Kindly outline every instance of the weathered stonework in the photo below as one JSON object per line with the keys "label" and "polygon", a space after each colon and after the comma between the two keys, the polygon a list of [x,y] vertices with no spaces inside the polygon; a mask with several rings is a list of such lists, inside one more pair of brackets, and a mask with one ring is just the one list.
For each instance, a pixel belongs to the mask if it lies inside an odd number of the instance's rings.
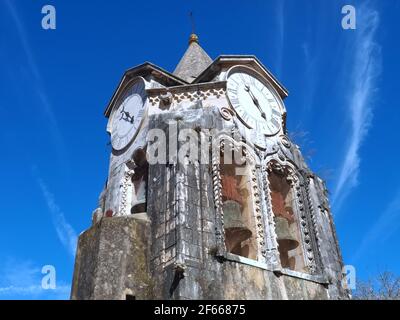
{"label": "weathered stonework", "polygon": [[[198,66],[193,69],[198,77],[188,84],[185,78],[181,79],[153,65],[143,65],[130,70],[125,76],[106,111],[106,116],[110,117],[120,90],[135,76],[141,76],[147,84],[146,116],[138,133],[125,149],[111,154],[109,176],[93,218],[93,226],[82,234],[79,239],[71,299],[124,299],[128,296],[138,299],[346,299],[349,295],[341,286],[343,264],[328,203],[325,185],[306,165],[297,146],[291,142],[287,136],[284,113],[281,130],[274,136],[264,136],[245,126],[237,116],[226,96],[226,76],[228,69],[235,65],[245,65],[254,69],[265,77],[282,100],[288,93],[254,56],[223,56],[214,61],[208,68],[199,74]],[[253,203],[254,231],[257,260],[226,252],[225,240],[220,158],[220,147],[224,144],[242,148],[251,165],[249,190]],[[283,173],[294,192],[293,202],[306,271],[302,272],[282,268],[268,177],[272,171]],[[153,129],[159,129],[166,133],[165,147],[168,155],[166,164],[153,164],[149,166],[147,184],[147,213],[130,214],[133,188],[132,177],[135,173],[134,155],[137,150],[148,148],[147,133]],[[217,151],[210,147],[198,147],[199,158],[210,156],[208,162],[185,158],[186,163],[177,162],[178,152],[188,141],[179,139],[180,133],[192,128],[201,142],[209,142],[211,137],[206,134],[212,130],[219,140]],[[191,68],[182,61],[179,68],[187,77]],[[202,64],[209,64],[203,56]],[[195,64],[192,53],[189,60]]]}
{"label": "weathered stonework", "polygon": [[125,299],[128,294],[140,299],[152,299],[154,290],[154,284],[150,271],[150,252],[149,247],[151,230],[150,221],[145,219],[139,219],[132,216],[105,218],[79,236],[78,248],[76,256],[75,275],[71,295],[71,299]]}

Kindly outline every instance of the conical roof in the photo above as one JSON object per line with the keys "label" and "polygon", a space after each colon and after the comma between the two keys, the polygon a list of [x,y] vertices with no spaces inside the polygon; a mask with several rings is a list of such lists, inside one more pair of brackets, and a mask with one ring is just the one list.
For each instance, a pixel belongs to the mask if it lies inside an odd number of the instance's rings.
{"label": "conical roof", "polygon": [[189,42],[189,46],[176,68],[173,74],[189,83],[193,82],[195,78],[211,64],[212,60],[199,44],[197,35],[191,34]]}

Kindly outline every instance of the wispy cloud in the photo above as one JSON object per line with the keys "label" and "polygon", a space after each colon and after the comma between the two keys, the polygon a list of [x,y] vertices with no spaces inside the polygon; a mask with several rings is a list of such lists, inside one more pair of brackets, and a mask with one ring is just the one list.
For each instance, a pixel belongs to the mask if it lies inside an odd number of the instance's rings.
{"label": "wispy cloud", "polygon": [[30,261],[22,261],[10,258],[0,266],[0,299],[69,299],[70,285],[56,279],[56,289],[44,289],[41,285],[43,275],[40,267]]}
{"label": "wispy cloud", "polygon": [[38,176],[35,166],[33,169],[33,173],[39,186],[47,206],[51,214],[54,226],[56,230],[59,239],[70,255],[74,258],[77,244],[77,234],[71,225],[67,221],[63,212],[57,204],[54,196],[50,191],[47,185],[40,176]]}
{"label": "wispy cloud", "polygon": [[47,92],[45,88],[40,70],[35,60],[32,48],[29,42],[29,38],[26,32],[23,21],[20,16],[14,2],[9,0],[5,0],[5,6],[13,22],[24,53],[26,57],[26,65],[31,75],[31,80],[30,85],[35,91],[41,107],[41,111],[45,116],[47,120],[46,123],[51,134],[51,138],[53,139],[55,148],[57,151],[60,159],[66,159],[65,144],[59,128],[59,125]]}
{"label": "wispy cloud", "polygon": [[[35,60],[32,48],[29,42],[29,38],[22,19],[14,2],[9,0],[4,0],[5,7],[14,24],[16,32],[20,41],[22,49],[26,59],[23,63],[24,67],[28,72],[30,79],[31,86],[33,89],[39,102],[41,113],[49,120],[44,122],[47,126],[56,151],[61,162],[67,172],[69,167],[65,160],[67,159],[64,141],[59,128],[59,125],[47,92],[45,88],[40,70]],[[36,178],[51,213],[58,237],[71,255],[74,256],[76,241],[76,234],[71,225],[67,222],[63,213],[56,203],[53,195],[47,186],[41,178]]]}
{"label": "wispy cloud", "polygon": [[[305,37],[301,44],[301,48],[304,60],[304,75],[302,80],[304,81],[303,96],[303,111],[302,115],[303,119],[311,117],[313,113],[309,111],[313,108],[317,90],[320,86],[320,71],[325,67],[321,62],[322,51],[324,46],[320,45],[326,40],[325,37],[329,32],[326,21],[329,21],[325,15],[321,15],[325,12],[333,12],[334,8],[329,8],[329,4],[326,2],[322,2],[317,4],[305,1],[303,5],[305,6],[308,16],[306,16],[304,28],[305,32]],[[318,10],[321,14],[315,15]]]}
{"label": "wispy cloud", "polygon": [[305,65],[305,82],[304,99],[304,103],[303,107],[305,111],[304,113],[307,115],[312,108],[314,104],[315,95],[317,87],[316,84],[319,78],[318,79],[319,74],[318,69],[320,66],[318,63],[318,50],[314,50],[310,48],[310,43],[304,41],[302,45],[302,50],[304,55]]}
{"label": "wispy cloud", "polygon": [[377,89],[377,78],[380,72],[381,66],[380,48],[375,38],[379,23],[379,13],[366,5],[368,4],[363,4],[357,11],[357,30],[347,32],[355,32],[354,55],[352,62],[354,66],[351,77],[351,82],[348,87],[349,93],[349,111],[351,123],[351,128],[344,159],[340,169],[339,176],[333,195],[332,201],[335,206],[339,206],[351,189],[358,185],[358,180],[360,160],[359,150],[370,128],[373,115],[373,94]]}
{"label": "wispy cloud", "polygon": [[71,256],[74,257],[76,249],[77,241],[77,235],[72,226],[66,221],[64,214],[56,203],[53,194],[49,190],[46,184],[38,177],[38,183],[41,189],[43,196],[50,211],[52,215],[53,222],[57,232],[58,237]]}
{"label": "wispy cloud", "polygon": [[358,249],[353,257],[354,263],[364,254],[371,244],[375,242],[379,242],[383,243],[389,239],[396,231],[400,229],[400,190],[398,190],[395,196],[389,204],[385,210],[379,217],[372,227],[367,233],[363,239]]}
{"label": "wispy cloud", "polygon": [[22,299],[26,298],[37,299],[45,297],[49,299],[68,299],[71,290],[71,286],[66,284],[58,286],[54,289],[43,289],[41,285],[29,285],[24,286],[16,286],[12,285],[4,287],[0,287],[0,297],[4,298],[17,299],[21,298]]}
{"label": "wispy cloud", "polygon": [[13,2],[9,0],[5,0],[5,4],[12,19],[14,21],[17,32],[22,45],[23,50],[27,58],[28,65],[36,81],[37,80],[41,80],[41,76],[38,68],[34,58],[32,52],[25,29],[18,13]]}

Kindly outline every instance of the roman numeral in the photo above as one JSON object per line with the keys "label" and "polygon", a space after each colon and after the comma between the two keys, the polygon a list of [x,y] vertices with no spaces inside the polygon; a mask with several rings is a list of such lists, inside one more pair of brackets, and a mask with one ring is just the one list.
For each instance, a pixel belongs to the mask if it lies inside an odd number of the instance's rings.
{"label": "roman numeral", "polygon": [[231,98],[231,102],[232,104],[237,105],[239,104],[239,100],[235,97],[233,98]]}
{"label": "roman numeral", "polygon": [[232,76],[231,78],[230,76],[230,81],[236,84],[237,87],[239,84],[239,82],[237,82],[236,78]]}
{"label": "roman numeral", "polygon": [[239,76],[240,80],[244,83],[246,83],[246,80],[243,74],[241,73],[239,73]]}
{"label": "roman numeral", "polygon": [[260,130],[264,132],[268,132],[267,125],[265,123],[261,123],[260,126]]}
{"label": "roman numeral", "polygon": [[257,123],[254,119],[254,117],[253,119],[250,115],[249,118],[248,122],[249,126],[253,127],[252,128],[256,127],[256,123]]}
{"label": "roman numeral", "polygon": [[272,112],[274,116],[279,117],[281,116],[279,111],[275,110],[277,109],[272,108]]}
{"label": "roman numeral", "polygon": [[279,121],[275,118],[273,117],[271,120],[272,124],[273,123],[276,128],[278,128],[280,126]]}
{"label": "roman numeral", "polygon": [[233,88],[228,88],[228,91],[233,94],[236,95],[237,95],[237,89]]}
{"label": "roman numeral", "polygon": [[240,106],[235,107],[236,111],[239,113],[244,113],[244,111],[242,107],[243,106],[238,105]]}
{"label": "roman numeral", "polygon": [[251,127],[253,128],[254,126],[254,120],[246,113],[244,113],[242,117],[246,124]]}

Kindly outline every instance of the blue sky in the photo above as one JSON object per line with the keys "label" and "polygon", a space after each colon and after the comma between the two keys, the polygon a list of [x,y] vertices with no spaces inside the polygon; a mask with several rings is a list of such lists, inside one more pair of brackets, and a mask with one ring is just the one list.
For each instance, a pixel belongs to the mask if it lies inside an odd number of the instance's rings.
{"label": "blue sky", "polygon": [[[68,298],[73,269],[74,251],[77,235],[90,226],[91,215],[107,175],[110,148],[103,111],[125,70],[148,60],[172,72],[185,50],[191,29],[187,13],[193,9],[201,45],[213,59],[222,54],[255,54],[289,90],[290,94],[286,101],[289,130],[301,147],[311,168],[327,181],[338,235],[345,263],[355,265],[358,278],[365,279],[385,269],[400,274],[399,244],[400,232],[400,174],[397,166],[400,111],[398,107],[400,46],[398,42],[400,1],[353,1],[287,0],[265,1],[185,1],[66,1],[54,0],[42,1],[0,0],[0,103],[1,121],[0,142],[2,152],[0,178],[1,220],[0,227],[0,299],[57,299]],[[57,11],[57,30],[41,29],[41,8],[46,4],[53,4]],[[346,4],[353,4],[357,11],[357,30],[341,29],[341,8]],[[43,265],[54,265],[57,272],[57,290],[42,290],[41,285]]]}

